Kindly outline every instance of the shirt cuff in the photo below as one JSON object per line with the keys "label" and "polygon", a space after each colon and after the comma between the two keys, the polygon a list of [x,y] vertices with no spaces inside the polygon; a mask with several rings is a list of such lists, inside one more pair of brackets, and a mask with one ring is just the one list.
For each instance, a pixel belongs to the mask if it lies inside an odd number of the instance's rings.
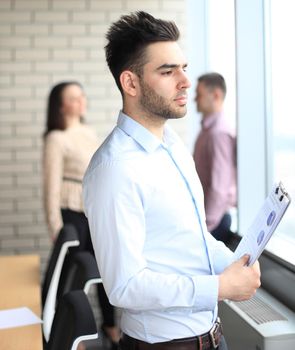
{"label": "shirt cuff", "polygon": [[217,304],[218,299],[219,277],[216,275],[209,276],[197,276],[193,277],[195,289],[195,296],[194,298],[195,302],[195,306],[198,311],[214,311]]}

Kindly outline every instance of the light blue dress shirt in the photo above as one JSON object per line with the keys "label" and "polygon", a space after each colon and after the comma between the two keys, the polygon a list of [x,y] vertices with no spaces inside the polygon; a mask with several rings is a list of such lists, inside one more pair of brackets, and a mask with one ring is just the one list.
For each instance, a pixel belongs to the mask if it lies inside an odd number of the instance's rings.
{"label": "light blue dress shirt", "polygon": [[218,275],[232,262],[232,253],[221,242],[217,242],[206,230],[202,188],[191,156],[176,134],[166,124],[163,142],[138,123],[121,112],[119,116],[117,125],[94,155],[84,178],[83,191],[85,212],[88,217],[93,245],[104,286],[111,303],[122,309],[121,330],[132,337],[151,343],[203,334],[211,328],[217,314],[218,284]]}

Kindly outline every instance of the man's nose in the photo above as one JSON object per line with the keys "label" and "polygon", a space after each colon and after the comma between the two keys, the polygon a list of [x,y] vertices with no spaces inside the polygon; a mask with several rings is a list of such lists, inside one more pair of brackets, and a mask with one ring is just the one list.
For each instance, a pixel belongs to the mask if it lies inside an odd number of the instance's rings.
{"label": "man's nose", "polygon": [[182,72],[181,80],[180,80],[179,84],[179,88],[182,89],[188,89],[191,85],[191,83],[187,76],[188,75],[184,72]]}

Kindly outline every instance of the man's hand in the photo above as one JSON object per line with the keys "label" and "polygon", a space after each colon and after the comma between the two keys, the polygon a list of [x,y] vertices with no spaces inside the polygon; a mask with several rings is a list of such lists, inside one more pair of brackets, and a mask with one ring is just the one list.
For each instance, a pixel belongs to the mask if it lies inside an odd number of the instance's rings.
{"label": "man's hand", "polygon": [[225,269],[223,273],[219,275],[219,288],[218,299],[221,300],[227,299],[231,300],[238,301],[246,300],[252,297],[260,286],[260,272],[259,263],[257,262],[251,266],[246,265],[249,259],[249,255],[245,255],[237,261],[233,263]]}

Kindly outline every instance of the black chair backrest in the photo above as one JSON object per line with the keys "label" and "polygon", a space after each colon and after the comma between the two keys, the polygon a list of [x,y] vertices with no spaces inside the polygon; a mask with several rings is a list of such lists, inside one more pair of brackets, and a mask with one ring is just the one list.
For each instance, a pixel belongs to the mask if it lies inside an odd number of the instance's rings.
{"label": "black chair backrest", "polygon": [[65,242],[74,241],[78,241],[78,234],[76,228],[71,224],[65,224],[61,230],[53,246],[45,273],[42,288],[42,306],[44,307],[48,291],[51,281],[56,265],[60,252],[62,247]]}
{"label": "black chair backrest", "polygon": [[77,291],[72,291],[64,295],[61,299],[56,311],[53,322],[49,340],[44,350],[71,350],[74,343],[77,338],[82,337],[85,339],[94,339],[98,337],[96,324],[93,313],[86,294],[81,290],[75,290]]}
{"label": "black chair backrest", "polygon": [[67,260],[62,271],[57,293],[57,303],[64,294],[72,290],[84,289],[87,283],[93,281],[93,283],[97,283],[101,282],[101,278],[98,269],[96,261],[94,257],[90,252],[86,251],[80,251],[78,252],[71,253],[67,256]]}

